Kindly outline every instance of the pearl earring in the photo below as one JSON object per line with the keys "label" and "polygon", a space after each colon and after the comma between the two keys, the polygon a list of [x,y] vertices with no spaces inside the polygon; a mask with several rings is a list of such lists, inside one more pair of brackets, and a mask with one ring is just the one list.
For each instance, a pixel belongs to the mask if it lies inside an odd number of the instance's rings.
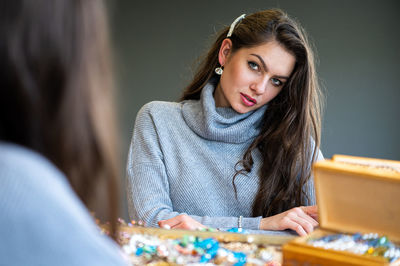
{"label": "pearl earring", "polygon": [[219,75],[222,75],[223,71],[223,67],[222,66],[220,67],[215,68],[215,73]]}

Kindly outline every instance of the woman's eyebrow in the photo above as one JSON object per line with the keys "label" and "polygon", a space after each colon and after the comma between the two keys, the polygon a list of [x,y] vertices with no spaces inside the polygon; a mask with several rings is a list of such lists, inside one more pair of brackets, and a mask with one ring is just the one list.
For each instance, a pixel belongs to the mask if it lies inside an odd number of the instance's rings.
{"label": "woman's eyebrow", "polygon": [[[264,68],[264,71],[268,71],[266,70],[268,69],[266,64],[262,58],[262,57],[256,54],[250,54],[256,57],[260,60],[261,63],[263,68]],[[289,77],[285,76],[273,76],[276,78],[285,79],[289,79]]]}

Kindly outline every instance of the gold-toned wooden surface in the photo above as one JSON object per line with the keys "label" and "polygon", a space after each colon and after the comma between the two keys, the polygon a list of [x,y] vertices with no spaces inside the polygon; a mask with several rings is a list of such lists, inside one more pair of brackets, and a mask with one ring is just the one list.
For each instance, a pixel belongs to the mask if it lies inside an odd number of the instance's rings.
{"label": "gold-toned wooden surface", "polygon": [[354,265],[377,266],[390,265],[387,261],[382,258],[358,255],[347,252],[330,250],[327,250],[306,245],[302,245],[298,243],[291,242],[286,244],[282,247],[283,255],[283,265],[347,265]]}
{"label": "gold-toned wooden surface", "polygon": [[368,266],[379,265],[400,265],[400,262],[389,264],[388,261],[381,257],[360,255],[349,252],[326,249],[312,246],[306,243],[309,239],[320,238],[320,237],[337,233],[333,231],[317,229],[317,230],[310,234],[309,236],[299,237],[287,243],[282,246],[283,260],[283,265],[364,265]]}

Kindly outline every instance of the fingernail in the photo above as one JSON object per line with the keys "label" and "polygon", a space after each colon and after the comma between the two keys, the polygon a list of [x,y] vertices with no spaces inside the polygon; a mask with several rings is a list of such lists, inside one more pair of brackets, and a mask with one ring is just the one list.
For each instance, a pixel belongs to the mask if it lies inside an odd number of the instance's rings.
{"label": "fingernail", "polygon": [[171,229],[171,226],[167,224],[166,224],[162,226],[162,228],[170,230],[168,229]]}

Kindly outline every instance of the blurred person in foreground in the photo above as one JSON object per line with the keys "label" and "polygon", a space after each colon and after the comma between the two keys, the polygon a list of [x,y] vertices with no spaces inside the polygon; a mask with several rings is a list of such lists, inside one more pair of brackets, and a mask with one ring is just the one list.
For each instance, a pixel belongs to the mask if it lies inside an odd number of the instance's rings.
{"label": "blurred person in foreground", "polygon": [[0,0],[0,214],[0,265],[124,265],[125,262],[117,245],[105,235],[101,235],[88,210],[97,201],[95,193],[100,182],[106,183],[108,219],[115,222],[118,214],[117,202],[117,160],[115,154],[114,119],[112,103],[112,83],[106,15],[102,1],[70,0]]}

